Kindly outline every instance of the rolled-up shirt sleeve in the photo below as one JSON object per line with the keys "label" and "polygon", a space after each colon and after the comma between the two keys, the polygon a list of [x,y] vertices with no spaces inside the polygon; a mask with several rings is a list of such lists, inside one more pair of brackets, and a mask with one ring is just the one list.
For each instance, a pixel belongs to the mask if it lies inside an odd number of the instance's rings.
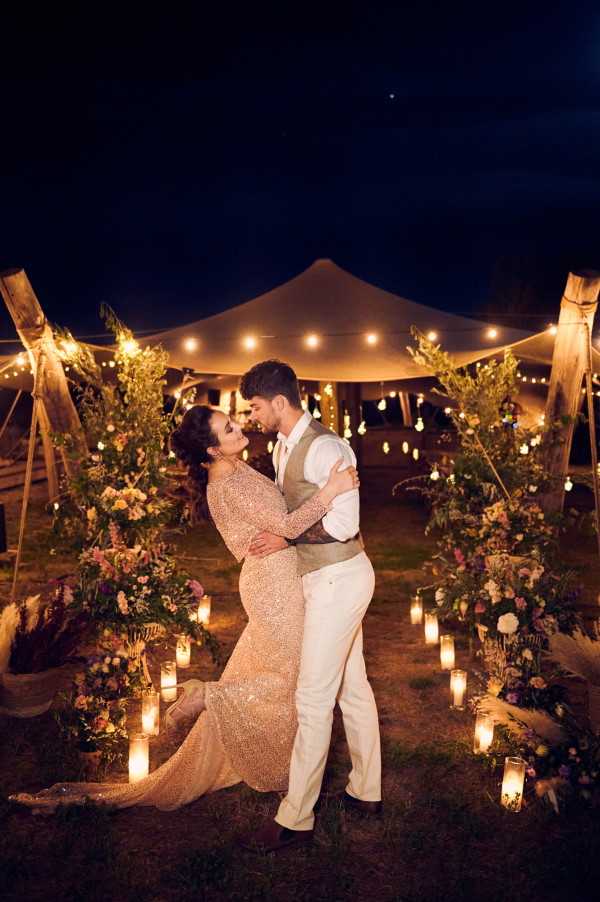
{"label": "rolled-up shirt sleeve", "polygon": [[[321,488],[326,484],[332,467],[336,461],[342,458],[344,462],[343,467],[356,466],[356,458],[351,447],[336,436],[321,436],[314,440],[305,459],[304,474],[308,481],[316,484]],[[322,521],[324,529],[336,540],[343,541],[353,538],[359,532],[360,522],[360,505],[358,488],[336,497],[332,502],[331,509],[324,517]]]}

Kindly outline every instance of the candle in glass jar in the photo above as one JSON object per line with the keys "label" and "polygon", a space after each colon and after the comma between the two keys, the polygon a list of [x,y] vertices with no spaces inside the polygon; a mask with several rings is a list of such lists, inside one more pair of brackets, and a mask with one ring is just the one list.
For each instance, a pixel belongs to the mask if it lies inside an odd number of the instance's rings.
{"label": "candle in glass jar", "polygon": [[425,638],[426,644],[437,644],[439,637],[439,630],[437,613],[433,612],[425,614]]}
{"label": "candle in glass jar", "polygon": [[161,664],[161,694],[163,701],[175,701],[177,697],[177,673],[175,661],[168,661]]}
{"label": "candle in glass jar", "polygon": [[467,678],[467,674],[465,670],[453,669],[450,676],[450,689],[452,700],[451,707],[461,710],[464,708],[464,701],[466,692]]}
{"label": "candle in glass jar", "polygon": [[506,757],[501,794],[501,802],[503,806],[512,811],[516,812],[520,811],[522,802],[525,776],[526,763],[521,757]]}
{"label": "candle in glass jar", "polygon": [[442,635],[440,638],[440,650],[441,670],[452,670],[455,665],[455,654],[454,637],[451,635]]}
{"label": "candle in glass jar", "polygon": [[191,657],[191,642],[189,637],[184,635],[179,635],[177,638],[176,653],[176,666],[186,670],[190,665]]}
{"label": "candle in glass jar", "polygon": [[493,717],[489,714],[482,712],[478,712],[476,718],[474,736],[474,745],[473,749],[475,754],[487,753],[493,742],[494,730],[494,724]]}
{"label": "candle in glass jar", "polygon": [[136,783],[148,776],[149,770],[149,740],[147,735],[143,733],[135,733],[130,735],[129,740],[129,783]]}
{"label": "candle in glass jar", "polygon": [[205,626],[208,626],[210,620],[211,608],[211,603],[212,599],[211,596],[204,595],[199,602],[197,614],[197,621]]}
{"label": "candle in glass jar", "polygon": [[160,696],[158,692],[153,689],[147,689],[142,691],[142,732],[151,736],[159,734],[160,706]]}
{"label": "candle in glass jar", "polygon": [[423,619],[423,607],[421,599],[418,595],[412,601],[410,610],[411,624],[418,625],[422,623]]}

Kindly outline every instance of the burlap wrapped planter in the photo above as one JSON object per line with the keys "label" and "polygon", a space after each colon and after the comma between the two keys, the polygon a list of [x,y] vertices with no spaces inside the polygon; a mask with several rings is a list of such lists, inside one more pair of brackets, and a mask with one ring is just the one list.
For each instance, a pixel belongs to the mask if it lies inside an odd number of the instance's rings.
{"label": "burlap wrapped planter", "polygon": [[35,716],[45,713],[50,707],[56,693],[64,684],[64,666],[30,674],[19,674],[5,673],[0,676],[0,713],[17,718],[26,718]]}

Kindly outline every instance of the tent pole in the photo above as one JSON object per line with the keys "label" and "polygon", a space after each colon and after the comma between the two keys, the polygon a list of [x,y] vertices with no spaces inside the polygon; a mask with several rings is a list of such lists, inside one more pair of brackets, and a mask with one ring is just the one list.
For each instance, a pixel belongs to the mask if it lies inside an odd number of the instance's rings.
{"label": "tent pole", "polygon": [[17,393],[12,403],[9,411],[0,429],[0,439],[1,439],[9,422],[23,391],[22,389],[18,389]]}

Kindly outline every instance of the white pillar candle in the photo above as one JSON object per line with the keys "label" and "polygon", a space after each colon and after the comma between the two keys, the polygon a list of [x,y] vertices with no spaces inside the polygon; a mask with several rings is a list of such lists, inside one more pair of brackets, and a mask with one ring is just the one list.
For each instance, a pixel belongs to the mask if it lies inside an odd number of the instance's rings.
{"label": "white pillar candle", "polygon": [[204,595],[199,602],[197,616],[197,621],[205,626],[208,626],[210,619],[212,596]]}
{"label": "white pillar candle", "polygon": [[473,750],[475,754],[487,753],[493,742],[494,730],[494,724],[493,717],[489,714],[482,712],[478,712],[476,718],[474,734],[474,745]]}
{"label": "white pillar candle", "polygon": [[191,657],[191,642],[189,637],[184,635],[179,635],[177,638],[176,653],[176,666],[186,670],[190,665]]}
{"label": "white pillar candle", "polygon": [[455,669],[451,671],[450,678],[450,689],[452,700],[451,707],[461,710],[464,708],[464,703],[466,691],[467,679],[467,673],[463,670]]}
{"label": "white pillar candle", "polygon": [[526,763],[521,757],[506,757],[505,762],[504,773],[501,794],[501,802],[503,806],[512,811],[516,812],[520,811],[522,802],[525,776]]}
{"label": "white pillar candle", "polygon": [[177,673],[175,661],[168,661],[161,664],[161,694],[163,701],[167,702],[176,700],[177,696]]}
{"label": "white pillar candle", "polygon": [[422,624],[423,620],[423,608],[422,601],[419,595],[415,597],[412,601],[410,610],[411,624],[416,625]]}
{"label": "white pillar candle", "polygon": [[149,772],[149,740],[147,735],[142,733],[135,733],[130,735],[129,740],[129,783],[136,783],[145,778]]}
{"label": "white pillar candle", "polygon": [[159,735],[160,705],[160,696],[158,692],[153,689],[142,690],[142,732],[151,736]]}
{"label": "white pillar candle", "polygon": [[439,637],[439,630],[437,613],[433,612],[425,614],[425,638],[426,644],[437,644]]}
{"label": "white pillar candle", "polygon": [[452,670],[455,666],[455,652],[454,637],[451,635],[442,635],[440,638],[440,652],[441,670]]}

